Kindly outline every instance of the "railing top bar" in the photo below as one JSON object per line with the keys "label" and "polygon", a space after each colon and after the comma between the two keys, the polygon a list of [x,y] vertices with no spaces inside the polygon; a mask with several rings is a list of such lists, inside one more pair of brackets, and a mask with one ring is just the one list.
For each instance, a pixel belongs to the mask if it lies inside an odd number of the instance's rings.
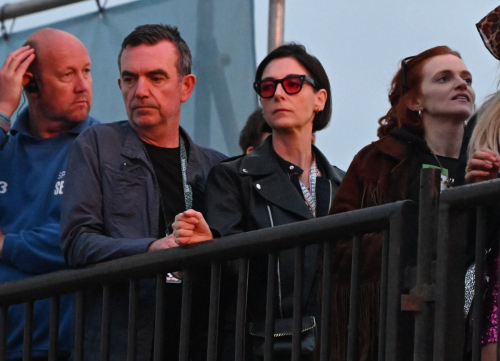
{"label": "railing top bar", "polygon": [[498,202],[500,199],[500,179],[495,179],[489,181],[473,184],[463,186],[451,189],[445,190],[441,193],[440,200],[440,204],[445,204],[459,206],[465,206],[476,205],[480,203]]}
{"label": "railing top bar", "polygon": [[76,270],[66,270],[28,278],[22,280],[0,284],[0,303],[4,300],[10,304],[23,302],[34,297],[38,299],[50,296],[55,293],[62,294],[74,292],[82,287],[114,282],[131,278],[149,278],[160,272],[167,272],[211,262],[220,262],[254,255],[260,253],[292,248],[298,245],[303,246],[319,243],[326,239],[333,239],[352,234],[362,234],[382,230],[387,227],[392,216],[410,211],[415,205],[410,201],[401,201],[395,203],[324,217],[302,222],[234,235],[189,247],[177,248],[132,256],[99,264]]}
{"label": "railing top bar", "polygon": [[0,7],[0,21],[17,18],[18,17],[31,14],[38,12],[47,10],[62,6],[88,0],[26,0],[21,2],[15,3],[6,3]]}

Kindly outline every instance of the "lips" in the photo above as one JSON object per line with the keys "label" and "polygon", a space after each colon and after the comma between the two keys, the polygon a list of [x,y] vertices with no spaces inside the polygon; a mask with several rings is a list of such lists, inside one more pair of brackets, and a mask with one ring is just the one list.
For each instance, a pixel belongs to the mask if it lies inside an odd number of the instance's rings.
{"label": "lips", "polygon": [[281,112],[290,112],[290,110],[283,108],[279,108],[275,110],[274,109],[273,114],[275,114]]}
{"label": "lips", "polygon": [[451,99],[454,100],[464,100],[468,102],[470,102],[470,98],[468,94],[466,93],[460,93],[458,94]]}

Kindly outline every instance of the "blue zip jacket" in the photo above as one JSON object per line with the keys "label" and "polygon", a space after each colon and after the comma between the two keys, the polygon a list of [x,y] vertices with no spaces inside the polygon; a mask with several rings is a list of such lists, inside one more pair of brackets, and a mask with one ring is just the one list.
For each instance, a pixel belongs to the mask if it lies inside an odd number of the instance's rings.
{"label": "blue zip jacket", "polygon": [[[60,230],[59,223],[62,197],[65,191],[65,175],[69,148],[80,132],[98,122],[89,117],[69,131],[52,138],[36,138],[29,134],[28,110],[24,109],[11,129],[9,137],[5,140],[0,152],[0,228],[5,235],[5,239],[0,264],[0,283],[18,280],[32,276],[56,271],[67,268],[60,246],[59,236]],[[48,345],[50,300],[35,301],[33,327],[33,357],[48,357]],[[23,346],[24,304],[9,307],[7,341],[8,359],[21,358]],[[72,349],[73,339],[72,310],[72,295],[62,296],[60,302],[59,355],[69,355]]]}

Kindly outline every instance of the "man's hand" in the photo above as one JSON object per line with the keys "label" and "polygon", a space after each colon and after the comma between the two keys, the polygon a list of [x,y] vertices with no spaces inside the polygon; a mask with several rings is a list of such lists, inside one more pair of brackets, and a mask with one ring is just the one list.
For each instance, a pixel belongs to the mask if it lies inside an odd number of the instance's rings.
{"label": "man's hand", "polygon": [[175,217],[175,221],[172,226],[176,244],[181,246],[186,245],[193,244],[213,239],[213,236],[207,223],[201,213],[191,209],[179,214]]}
{"label": "man's hand", "polygon": [[170,235],[155,241],[150,244],[147,249],[147,252],[161,250],[179,246],[178,245],[175,241],[174,236],[175,235],[171,234]]}
{"label": "man's hand", "polygon": [[497,178],[499,170],[500,164],[500,159],[496,153],[489,149],[483,147],[483,149],[476,151],[472,156],[467,165],[465,179],[467,183],[475,183],[483,181]]}
{"label": "man's hand", "polygon": [[28,68],[35,58],[34,50],[28,46],[23,46],[8,55],[3,65],[0,69],[0,111],[9,117],[12,115],[19,105],[21,97],[23,84],[23,77],[26,75],[31,78],[32,74],[25,74]]}

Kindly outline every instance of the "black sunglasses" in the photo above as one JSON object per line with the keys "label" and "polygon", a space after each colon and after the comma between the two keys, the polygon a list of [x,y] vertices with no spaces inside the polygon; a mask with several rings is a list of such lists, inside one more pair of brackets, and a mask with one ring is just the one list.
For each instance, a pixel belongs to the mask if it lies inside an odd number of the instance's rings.
{"label": "black sunglasses", "polygon": [[405,57],[401,62],[401,74],[402,78],[403,94],[407,93],[409,89],[408,88],[406,76],[407,70],[407,62],[415,57],[416,56]]}
{"label": "black sunglasses", "polygon": [[264,79],[253,84],[255,90],[260,97],[265,98],[269,98],[273,97],[276,91],[278,84],[281,84],[285,92],[290,95],[296,94],[300,92],[305,81],[312,85],[316,90],[317,88],[313,79],[305,75],[289,75],[284,78],[280,79]]}

